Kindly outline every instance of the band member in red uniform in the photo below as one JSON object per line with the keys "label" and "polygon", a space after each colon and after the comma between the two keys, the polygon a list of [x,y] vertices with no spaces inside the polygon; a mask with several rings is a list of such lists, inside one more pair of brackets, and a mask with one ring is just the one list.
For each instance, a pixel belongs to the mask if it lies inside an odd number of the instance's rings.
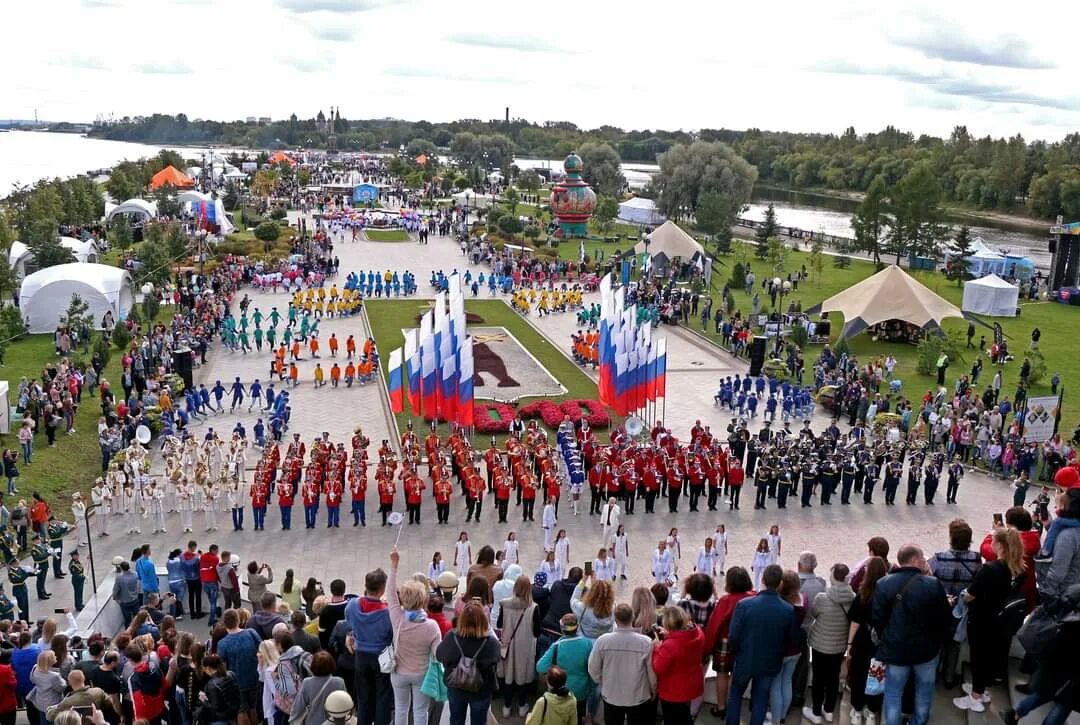
{"label": "band member in red uniform", "polygon": [[597,462],[589,468],[588,477],[588,483],[590,491],[590,505],[589,516],[600,512],[603,489],[603,478],[606,464],[602,460]]}
{"label": "band member in red uniform", "polygon": [[738,458],[731,456],[726,479],[730,492],[731,501],[730,506],[730,510],[738,510],[740,494],[744,479],[744,470]]}
{"label": "band member in red uniform", "polygon": [[689,465],[689,485],[690,511],[697,512],[700,498],[704,492],[705,484],[705,472],[701,463],[701,459],[699,455],[693,455],[693,461]]}
{"label": "band member in red uniform", "polygon": [[276,488],[279,501],[279,509],[281,514],[282,530],[291,530],[291,515],[294,502],[295,489],[291,477],[287,477],[283,476]]}
{"label": "band member in red uniform", "polygon": [[654,513],[654,507],[656,498],[660,490],[660,476],[654,464],[650,461],[647,465],[643,474],[645,497],[645,513],[648,514]]}
{"label": "band member in red uniform", "polygon": [[495,470],[494,478],[495,484],[495,498],[499,523],[507,523],[508,506],[511,490],[511,483],[505,470],[500,467]]}
{"label": "band member in red uniform", "polygon": [[482,509],[483,498],[486,487],[481,477],[474,469],[470,469],[462,472],[465,479],[466,496],[467,516],[466,522],[473,520],[474,515],[477,522],[479,522]]}
{"label": "band member in red uniform", "polygon": [[545,502],[554,504],[556,517],[558,514],[558,510],[561,493],[561,486],[558,477],[553,469],[549,467],[543,474],[543,482],[545,493]]}
{"label": "band member in red uniform", "polygon": [[343,487],[342,482],[335,477],[329,477],[325,483],[325,493],[328,517],[327,524],[327,528],[338,528],[340,519],[340,508],[343,497]]}
{"label": "band member in red uniform", "polygon": [[501,461],[500,453],[497,447],[495,438],[493,436],[489,449],[484,453],[484,457],[487,475],[488,491],[492,493],[495,489],[494,474],[496,467],[498,467]]}
{"label": "band member in red uniform", "polygon": [[380,467],[376,474],[376,478],[378,491],[380,508],[379,509],[382,519],[382,526],[387,526],[387,515],[392,511],[394,496],[396,492],[396,488],[393,481],[388,475],[385,468]]}
{"label": "band member in red uniform", "polygon": [[265,471],[261,466],[261,461],[260,466],[256,473],[251,485],[250,492],[254,523],[254,530],[259,531],[264,530],[265,516],[268,502],[267,495],[269,485]]}
{"label": "band member in red uniform", "polygon": [[678,510],[678,502],[681,489],[683,476],[676,463],[673,459],[668,465],[666,473],[667,486],[668,490],[669,512],[675,514]]}
{"label": "band member in red uniform", "polygon": [[448,477],[444,475],[435,482],[433,486],[437,513],[437,521],[440,525],[448,523],[449,512],[450,508],[450,499],[453,492],[453,487]]}
{"label": "band member in red uniform", "polygon": [[305,512],[305,528],[310,529],[315,527],[320,500],[321,488],[320,475],[316,464],[311,463],[306,467],[302,495]]}
{"label": "band member in red uniform", "polygon": [[354,520],[353,527],[366,526],[366,518],[365,501],[367,485],[366,466],[362,463],[358,463],[355,457],[349,473],[349,484],[351,500],[351,512]]}
{"label": "band member in red uniform", "polygon": [[531,473],[525,473],[520,482],[522,501],[522,521],[534,521],[533,515],[538,485]]}
{"label": "band member in red uniform", "polygon": [[406,477],[405,481],[406,493],[406,504],[409,517],[409,524],[421,524],[421,513],[422,493],[426,487],[419,475],[414,472],[410,472]]}

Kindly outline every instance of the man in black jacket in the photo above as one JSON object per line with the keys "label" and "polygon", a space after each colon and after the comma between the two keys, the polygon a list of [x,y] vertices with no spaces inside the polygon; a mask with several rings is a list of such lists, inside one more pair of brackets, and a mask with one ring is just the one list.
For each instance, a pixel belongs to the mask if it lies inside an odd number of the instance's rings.
{"label": "man in black jacket", "polygon": [[570,602],[574,591],[583,576],[583,571],[581,567],[573,567],[569,570],[567,578],[557,581],[551,586],[546,613],[541,621],[541,631],[538,637],[538,644],[537,651],[544,652],[555,641],[561,637],[560,626],[559,622],[562,616],[572,611]]}
{"label": "man in black jacket", "polygon": [[876,657],[887,665],[884,699],[885,722],[901,722],[901,699],[907,680],[913,675],[915,679],[915,711],[910,725],[926,725],[929,719],[940,652],[949,633],[952,619],[951,609],[942,582],[929,574],[929,569],[921,548],[910,544],[901,547],[897,555],[898,568],[877,582],[872,602],[871,624],[880,637]]}

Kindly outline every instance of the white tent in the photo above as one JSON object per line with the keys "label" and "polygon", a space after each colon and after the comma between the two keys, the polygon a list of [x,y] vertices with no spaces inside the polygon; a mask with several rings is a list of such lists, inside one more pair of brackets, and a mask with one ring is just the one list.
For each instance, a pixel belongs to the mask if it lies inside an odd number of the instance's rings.
{"label": "white tent", "polygon": [[134,302],[129,275],[125,270],[108,265],[87,263],[67,263],[46,268],[26,277],[20,288],[20,309],[31,333],[52,333],[59,324],[60,318],[66,311],[74,294],[78,294],[88,305],[87,314],[92,315],[97,325],[108,310],[118,319],[125,319]]}
{"label": "white tent", "polygon": [[9,265],[17,278],[25,277],[27,273],[26,264],[32,264],[33,256],[26,244],[16,240],[11,243],[9,250]]}
{"label": "white tent", "polygon": [[618,219],[635,224],[656,225],[662,224],[665,220],[663,216],[657,209],[654,200],[639,197],[635,197],[619,204]]}
{"label": "white tent", "polygon": [[1019,292],[1019,288],[994,274],[965,282],[963,296],[962,311],[992,316],[1007,317],[1014,317],[1016,313]]}
{"label": "white tent", "polygon": [[157,211],[156,204],[140,198],[135,198],[123,202],[115,207],[108,210],[106,214],[106,222],[111,221],[114,216],[121,213],[131,214],[142,218],[139,220],[144,222],[157,217]]}
{"label": "white tent", "polygon": [[94,263],[98,262],[100,251],[93,239],[84,241],[76,238],[64,236],[60,238],[60,244],[72,252],[77,262],[85,262]]}

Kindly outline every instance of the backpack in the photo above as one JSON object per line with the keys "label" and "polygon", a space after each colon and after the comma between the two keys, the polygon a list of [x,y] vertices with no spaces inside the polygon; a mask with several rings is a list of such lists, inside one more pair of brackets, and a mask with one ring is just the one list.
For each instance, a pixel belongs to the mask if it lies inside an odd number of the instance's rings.
{"label": "backpack", "polygon": [[302,684],[303,679],[310,676],[310,653],[305,652],[293,657],[280,659],[274,671],[273,677],[274,689],[273,701],[276,708],[281,711],[287,713],[291,712],[293,704]]}
{"label": "backpack", "polygon": [[1061,598],[1053,598],[1037,607],[1032,614],[1019,629],[1017,636],[1026,653],[1037,659],[1050,658],[1057,656],[1065,625],[1080,622],[1080,583],[1069,587]]}
{"label": "backpack", "polygon": [[1012,580],[1009,591],[1004,600],[1001,607],[996,616],[998,627],[1011,639],[1021,629],[1027,614],[1027,600],[1021,588],[1021,584],[1025,578],[1022,574]]}
{"label": "backpack", "polygon": [[454,633],[454,641],[459,652],[459,662],[446,674],[446,683],[449,687],[472,693],[478,693],[483,688],[483,677],[476,662],[477,658],[487,644],[486,638],[473,657],[466,657],[463,653],[458,635]]}

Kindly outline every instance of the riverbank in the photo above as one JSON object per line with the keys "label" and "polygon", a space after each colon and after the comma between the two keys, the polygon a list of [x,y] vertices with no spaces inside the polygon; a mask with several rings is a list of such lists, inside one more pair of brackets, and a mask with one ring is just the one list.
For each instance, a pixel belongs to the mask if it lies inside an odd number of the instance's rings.
{"label": "riverbank", "polygon": [[[1001,226],[1012,227],[1018,230],[1044,232],[1053,224],[1053,220],[1036,218],[1025,214],[1000,212],[991,210],[976,209],[954,203],[948,203],[941,205],[947,214],[978,222],[986,222]],[[866,193],[857,191],[828,189],[823,187],[803,188],[767,183],[757,183],[754,188],[850,202],[858,205],[863,199]]]}

